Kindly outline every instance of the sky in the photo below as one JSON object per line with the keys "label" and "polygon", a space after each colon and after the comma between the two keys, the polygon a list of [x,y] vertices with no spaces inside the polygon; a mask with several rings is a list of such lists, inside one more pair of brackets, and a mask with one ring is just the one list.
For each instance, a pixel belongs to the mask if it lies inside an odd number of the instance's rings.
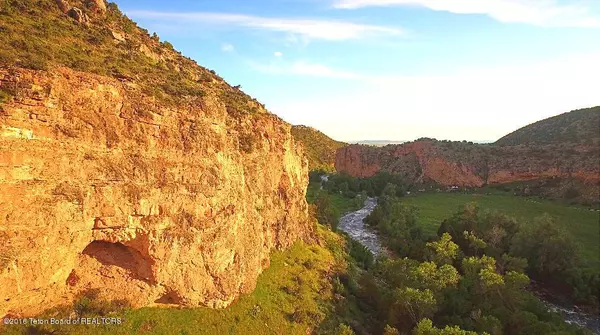
{"label": "sky", "polygon": [[290,123],[311,126],[338,140],[351,142],[361,140],[412,140],[422,137],[453,140],[492,141],[527,124],[574,109],[600,105],[600,1],[596,0],[215,0],[115,0],[120,8],[141,26],[170,42],[185,55],[217,73],[232,85],[242,85],[242,90],[265,104],[268,110]]}

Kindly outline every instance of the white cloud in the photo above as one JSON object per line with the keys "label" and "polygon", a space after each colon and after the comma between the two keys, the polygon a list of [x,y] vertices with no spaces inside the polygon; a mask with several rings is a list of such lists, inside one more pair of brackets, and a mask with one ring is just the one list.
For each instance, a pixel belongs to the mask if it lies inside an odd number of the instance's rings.
{"label": "white cloud", "polygon": [[421,6],[437,11],[445,11],[458,14],[485,14],[501,22],[516,23],[523,23],[541,26],[568,27],[600,27],[600,15],[591,13],[592,11],[588,6],[572,4],[566,5],[560,4],[555,0],[335,0],[334,7],[338,8],[351,9],[373,6]]}
{"label": "white cloud", "polygon": [[600,53],[569,56],[515,67],[467,69],[454,75],[442,76],[356,76],[359,82],[364,80],[365,84],[350,91],[334,91],[323,94],[307,92],[301,99],[274,104],[270,103],[274,112],[293,123],[310,125],[337,139],[347,141],[365,139],[411,140],[424,136],[456,140],[494,140],[520,127],[542,119],[578,108],[600,105],[600,97],[597,92],[597,80],[600,76]]}
{"label": "white cloud", "polygon": [[356,39],[377,35],[400,35],[406,33],[401,28],[361,24],[325,19],[273,18],[247,15],[203,12],[166,12],[144,11],[130,11],[126,13],[131,17],[180,22],[185,21],[196,24],[220,25],[226,28],[231,26],[279,32],[297,35],[301,38],[320,39],[334,41],[338,41]]}
{"label": "white cloud", "polygon": [[282,57],[283,55],[283,53],[278,51],[276,52],[274,52],[274,56],[277,57]]}
{"label": "white cloud", "polygon": [[230,44],[228,44],[226,43],[222,45],[221,50],[225,52],[230,52],[234,51],[234,46]]}
{"label": "white cloud", "polygon": [[331,68],[322,64],[301,61],[297,61],[292,63],[282,63],[280,62],[268,64],[262,64],[254,62],[249,62],[249,65],[256,70],[264,73],[282,75],[294,75],[315,77],[319,77],[343,79],[360,79],[359,75],[355,73]]}

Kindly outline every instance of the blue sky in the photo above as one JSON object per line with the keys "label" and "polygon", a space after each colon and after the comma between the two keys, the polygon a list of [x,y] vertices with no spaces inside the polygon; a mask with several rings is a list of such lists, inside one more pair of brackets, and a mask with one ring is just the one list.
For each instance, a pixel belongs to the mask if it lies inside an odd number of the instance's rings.
{"label": "blue sky", "polygon": [[573,109],[600,104],[600,0],[292,0],[150,1],[116,0],[119,7],[141,26],[169,41],[185,55],[214,70],[233,85],[241,84],[244,91],[266,104],[269,110],[291,123],[312,126],[339,140],[349,141],[370,139],[411,140],[422,136],[454,140],[492,140],[529,123]]}

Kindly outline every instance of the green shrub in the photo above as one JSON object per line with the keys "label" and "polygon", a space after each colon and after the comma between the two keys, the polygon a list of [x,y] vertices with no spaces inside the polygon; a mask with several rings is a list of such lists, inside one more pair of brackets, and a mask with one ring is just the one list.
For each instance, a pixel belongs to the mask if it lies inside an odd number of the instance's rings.
{"label": "green shrub", "polygon": [[300,307],[294,311],[291,316],[292,320],[297,323],[312,324],[318,323],[319,320],[322,319],[322,315],[321,315],[317,312],[301,307]]}
{"label": "green shrub", "polygon": [[597,269],[574,269],[570,271],[566,277],[566,281],[573,289],[573,297],[575,301],[590,305],[598,308],[600,303],[600,271]]}
{"label": "green shrub", "polygon": [[338,221],[340,214],[334,206],[332,205],[331,200],[326,193],[319,193],[315,203],[317,207],[317,212],[316,214],[318,222],[324,225],[330,226],[333,231],[337,230]]}
{"label": "green shrub", "polygon": [[99,289],[91,289],[79,294],[73,302],[73,308],[79,317],[90,316],[105,316],[111,313],[119,312],[130,306],[126,301],[119,300],[111,301],[103,300],[99,298]]}
{"label": "green shrub", "polygon": [[511,254],[527,259],[531,270],[534,274],[546,277],[562,276],[577,265],[579,261],[576,244],[573,239],[565,229],[557,224],[551,216],[544,215],[534,220],[532,223],[523,226],[513,240],[511,248]]}
{"label": "green shrub", "polygon": [[358,265],[364,269],[369,269],[374,263],[374,257],[372,253],[363,245],[359,242],[350,238],[348,241],[349,247],[349,253],[356,263]]}
{"label": "green shrub", "polygon": [[173,46],[170,42],[166,41],[165,40],[162,44],[163,47],[169,50],[173,51],[175,50]]}
{"label": "green shrub", "polygon": [[340,324],[338,327],[336,334],[339,335],[354,335],[355,333],[352,329],[352,328],[345,324]]}
{"label": "green shrub", "polygon": [[0,104],[7,103],[11,100],[13,95],[9,92],[6,90],[2,88],[0,88]]}

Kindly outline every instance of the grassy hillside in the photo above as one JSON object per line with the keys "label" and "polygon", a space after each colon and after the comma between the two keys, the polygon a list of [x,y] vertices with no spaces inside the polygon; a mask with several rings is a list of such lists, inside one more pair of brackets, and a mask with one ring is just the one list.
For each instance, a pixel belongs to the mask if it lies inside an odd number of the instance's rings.
{"label": "grassy hillside", "polygon": [[292,134],[297,141],[301,142],[304,146],[307,157],[309,161],[309,169],[324,168],[328,170],[333,170],[334,166],[336,151],[340,148],[345,146],[348,144],[342,142],[336,141],[330,138],[321,132],[313,128],[299,125],[301,126],[292,126]]}
{"label": "grassy hillside", "polygon": [[600,106],[589,108],[576,110],[555,116],[532,124],[517,130],[499,139],[495,144],[504,146],[517,145],[538,145],[542,144],[565,143],[596,145],[600,145]]}
{"label": "grassy hillside", "polygon": [[498,211],[513,217],[525,224],[544,213],[548,213],[556,219],[558,223],[566,227],[579,244],[581,256],[589,266],[600,266],[600,247],[598,243],[600,239],[599,212],[593,211],[579,207],[572,207],[554,202],[535,199],[531,199],[506,195],[484,195],[449,193],[428,193],[403,198],[403,202],[415,206],[419,209],[418,214],[418,221],[425,233],[431,236],[436,234],[441,222],[456,212],[467,203],[475,202],[483,209]]}
{"label": "grassy hillside", "polygon": [[[63,11],[56,0],[0,0],[0,67],[8,68],[15,67],[51,71],[53,67],[62,66],[85,72],[117,78],[127,83],[129,88],[154,97],[162,103],[171,104],[199,103],[198,99],[210,91],[227,103],[230,115],[259,112],[262,105],[238,89],[233,88],[212,71],[207,70],[175,50],[169,42],[161,41],[157,35],[153,35],[122,14],[116,4],[108,3],[105,12],[97,10],[93,1],[70,0]],[[0,104],[18,94],[18,87],[4,87],[0,84]],[[69,10],[75,9],[81,10],[84,16],[77,21]]]}

